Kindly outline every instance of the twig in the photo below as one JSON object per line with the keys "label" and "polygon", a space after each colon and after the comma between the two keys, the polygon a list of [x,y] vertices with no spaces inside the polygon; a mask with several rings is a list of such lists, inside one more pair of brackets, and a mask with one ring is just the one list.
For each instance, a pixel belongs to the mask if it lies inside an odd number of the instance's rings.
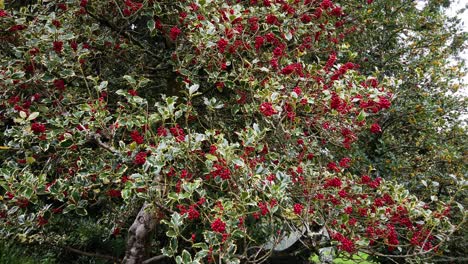
{"label": "twig", "polygon": [[105,149],[114,154],[118,154],[120,153],[105,143],[101,141],[100,135],[95,133],[94,133],[90,135],[98,144],[100,146]]}
{"label": "twig", "polygon": [[106,26],[107,27],[121,36],[127,39],[134,44],[141,48],[144,52],[149,54],[153,57],[158,58],[157,54],[154,53],[144,47],[139,41],[135,40],[133,36],[127,32],[120,29],[118,27],[107,20],[104,19],[91,12],[87,9],[85,9],[88,15],[92,18],[96,20],[102,25]]}
{"label": "twig", "polygon": [[175,212],[171,209],[156,201],[153,201],[154,204],[161,209],[165,210],[167,212],[171,213],[171,214]]}

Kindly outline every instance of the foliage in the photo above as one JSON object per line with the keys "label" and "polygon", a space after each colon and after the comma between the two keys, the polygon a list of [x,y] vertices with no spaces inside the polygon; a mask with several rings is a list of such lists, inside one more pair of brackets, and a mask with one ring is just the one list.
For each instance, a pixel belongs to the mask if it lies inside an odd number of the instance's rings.
{"label": "foliage", "polygon": [[[360,145],[354,149],[357,160],[374,168],[376,173],[388,179],[398,180],[413,193],[425,201],[455,196],[460,206],[466,206],[466,191],[457,192],[457,182],[466,179],[466,148],[467,142],[466,119],[467,99],[463,94],[466,65],[459,57],[465,48],[467,35],[460,27],[460,21],[456,18],[448,18],[445,11],[450,5],[450,1],[427,1],[424,6],[417,7],[412,1],[376,1],[374,6],[361,11],[359,21],[373,21],[367,23],[363,34],[352,35],[347,40],[354,53],[364,56],[361,62],[362,70],[366,71],[378,68],[380,76],[394,76],[398,81],[398,85],[391,87],[395,94],[392,109],[376,116],[382,129],[381,133],[362,140]],[[451,256],[466,256],[465,248],[460,246],[465,238],[463,232],[459,232],[450,243]],[[451,213],[454,220],[463,217],[455,211]]]}
{"label": "foliage", "polygon": [[[40,254],[37,248],[22,246],[11,242],[3,241],[0,245],[0,264],[30,264],[39,263],[43,264],[56,263],[56,258],[49,252],[45,254],[43,252]],[[32,255],[31,253],[31,249],[36,249]],[[25,254],[26,251],[29,254]]]}
{"label": "foliage", "polygon": [[[358,263],[363,264],[370,264],[375,263],[377,262],[372,261],[370,256],[366,254],[362,253],[360,253],[355,255],[350,259],[345,259],[337,258],[333,259],[333,263],[338,264]],[[312,263],[321,263],[320,257],[316,255],[310,257],[310,259]]]}
{"label": "foliage", "polygon": [[[152,249],[181,263],[224,262],[228,263],[257,262],[265,259],[292,234],[299,232],[310,250],[332,245],[342,256],[350,258],[359,251],[379,256],[413,259],[426,258],[443,252],[445,243],[464,221],[464,207],[456,201],[465,185],[462,158],[457,156],[457,166],[439,172],[450,182],[450,192],[430,200],[415,188],[412,180],[405,181],[405,186],[383,178],[406,177],[404,169],[415,165],[413,160],[405,161],[406,152],[392,151],[396,136],[419,143],[420,148],[441,140],[433,132],[441,132],[443,139],[465,131],[448,113],[434,120],[437,98],[452,106],[457,103],[444,89],[459,71],[448,72],[427,67],[425,49],[411,49],[408,55],[395,38],[379,39],[387,52],[369,54],[372,60],[359,64],[373,42],[365,43],[360,37],[378,34],[379,24],[388,22],[373,14],[372,7],[386,11],[383,2],[281,1],[87,1],[83,1],[47,2],[0,12],[2,22],[0,72],[0,125],[4,128],[0,177],[2,203],[0,209],[0,234],[23,241],[89,247],[96,242],[102,251],[112,256],[122,246],[121,232],[127,229],[144,201],[158,223]],[[446,161],[449,155],[460,155],[464,137],[427,151],[450,151],[437,158]],[[400,83],[401,78],[413,73],[434,83],[418,89],[419,83]],[[410,118],[424,120],[425,134],[398,132],[408,122],[412,133],[420,123]],[[448,60],[441,43],[431,62]],[[410,173],[419,174],[427,181],[432,170],[411,169]],[[390,51],[412,62],[404,68]],[[387,160],[397,164],[397,170],[388,169]],[[426,103],[414,112],[414,103]],[[443,89],[431,97],[426,95],[438,89]],[[369,167],[377,166],[380,177]],[[451,209],[459,218],[450,219]],[[406,40],[409,46],[419,42]],[[412,23],[413,15],[403,25]],[[423,41],[436,42],[426,36]]]}

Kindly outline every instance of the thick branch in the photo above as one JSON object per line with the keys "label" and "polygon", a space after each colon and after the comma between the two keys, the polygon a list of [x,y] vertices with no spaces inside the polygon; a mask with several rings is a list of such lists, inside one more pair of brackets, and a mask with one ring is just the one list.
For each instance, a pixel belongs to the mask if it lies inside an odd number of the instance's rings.
{"label": "thick branch", "polygon": [[144,261],[147,257],[147,247],[149,243],[150,236],[155,228],[157,223],[157,219],[156,214],[153,210],[149,210],[149,204],[145,203],[140,210],[135,220],[129,229],[127,241],[127,247],[125,257],[122,263],[129,264],[139,264],[144,263]]}
{"label": "thick branch", "polygon": [[82,255],[86,256],[99,258],[104,259],[111,260],[115,262],[120,262],[121,260],[115,257],[98,253],[94,253],[82,251],[77,249],[66,246],[62,246],[60,247],[68,251]]}

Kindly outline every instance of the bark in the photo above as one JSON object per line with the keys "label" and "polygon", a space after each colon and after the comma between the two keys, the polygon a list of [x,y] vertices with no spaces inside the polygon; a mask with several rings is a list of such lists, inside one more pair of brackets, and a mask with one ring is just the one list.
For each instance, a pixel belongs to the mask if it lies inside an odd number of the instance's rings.
{"label": "bark", "polygon": [[127,243],[127,247],[124,260],[123,261],[124,264],[141,264],[148,258],[148,254],[147,249],[150,241],[150,237],[154,230],[156,226],[157,222],[156,212],[153,210],[148,210],[149,204],[145,203],[140,210],[135,220],[131,226],[128,233]]}

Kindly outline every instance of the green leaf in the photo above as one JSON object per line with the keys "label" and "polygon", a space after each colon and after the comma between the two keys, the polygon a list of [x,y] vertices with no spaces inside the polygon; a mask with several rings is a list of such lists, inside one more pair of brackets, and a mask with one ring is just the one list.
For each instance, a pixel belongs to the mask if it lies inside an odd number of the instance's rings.
{"label": "green leaf", "polygon": [[25,73],[21,71],[17,72],[15,72],[15,73],[11,75],[11,79],[20,79],[24,77],[25,75]]}
{"label": "green leaf", "polygon": [[63,214],[65,214],[76,209],[76,205],[74,204],[70,204],[63,210]]}
{"label": "green leaf", "polygon": [[244,233],[242,231],[238,230],[234,230],[232,233],[232,238],[237,239],[244,237]]}
{"label": "green leaf", "polygon": [[190,263],[192,262],[192,258],[189,252],[184,249],[182,253],[182,257],[183,263]]}
{"label": "green leaf", "polygon": [[27,116],[26,112],[22,111],[20,111],[19,114],[22,119],[26,119],[27,117]]}
{"label": "green leaf", "polygon": [[169,251],[171,250],[164,247],[161,251],[163,255],[169,257],[173,257],[174,253],[173,255],[173,252]]}
{"label": "green leaf", "polygon": [[201,260],[207,256],[209,251],[208,252],[208,248],[206,249],[204,249],[196,253],[195,258],[197,260]]}
{"label": "green leaf", "polygon": [[26,157],[26,163],[29,164],[33,164],[36,160],[34,157],[30,156],[28,157]]}
{"label": "green leaf", "polygon": [[155,28],[155,21],[152,19],[150,19],[149,21],[148,19],[147,26],[150,31],[153,31]]}
{"label": "green leaf", "polygon": [[19,208],[18,206],[14,206],[10,208],[7,213],[10,215],[11,215],[17,212]]}
{"label": "green leaf", "polygon": [[31,120],[29,121],[33,120],[39,116],[39,112],[34,112],[30,114],[28,118],[28,120]]}
{"label": "green leaf", "polygon": [[64,148],[67,148],[71,146],[72,144],[73,146],[73,141],[71,140],[67,140],[60,142],[60,146]]}
{"label": "green leaf", "polygon": [[169,247],[171,251],[175,253],[176,251],[177,253],[178,245],[178,240],[175,238],[171,238]]}
{"label": "green leaf", "polygon": [[92,108],[87,104],[82,104],[79,106],[82,111],[86,111],[88,112],[92,110]]}
{"label": "green leaf", "polygon": [[70,69],[65,69],[61,71],[61,75],[64,77],[72,77],[76,75],[74,71]]}
{"label": "green leaf", "polygon": [[176,230],[171,229],[167,231],[166,234],[167,237],[176,238],[177,238],[177,234],[178,235],[175,231]]}
{"label": "green leaf", "polygon": [[34,192],[34,190],[30,188],[25,188],[22,192],[22,194],[25,198],[29,200],[32,196]]}
{"label": "green leaf", "polygon": [[199,88],[200,87],[199,84],[195,84],[191,85],[188,89],[189,89],[189,94],[191,95],[195,93]]}
{"label": "green leaf", "polygon": [[207,160],[213,161],[217,161],[219,159],[217,157],[211,154],[206,154],[205,156]]}
{"label": "green leaf", "polygon": [[196,243],[191,246],[194,248],[200,248],[204,250],[208,250],[208,245],[206,243],[200,242],[201,243]]}
{"label": "green leaf", "polygon": [[240,263],[240,259],[236,258],[233,258],[226,260],[226,263],[229,264],[238,264]]}
{"label": "green leaf", "polygon": [[366,117],[366,113],[363,111],[361,111],[357,117],[357,121],[359,122],[364,121],[364,120]]}
{"label": "green leaf", "polygon": [[242,201],[248,200],[246,199],[249,197],[249,193],[245,191],[243,191],[242,193],[241,191],[241,196],[240,197]]}
{"label": "green leaf", "polygon": [[124,200],[128,200],[130,198],[131,194],[131,190],[127,189],[123,189],[122,192],[122,197]]}
{"label": "green leaf", "polygon": [[102,91],[107,88],[108,84],[108,81],[102,81],[98,87],[98,90],[101,91]]}
{"label": "green leaf", "polygon": [[86,216],[87,214],[87,210],[84,208],[80,207],[75,209],[76,214],[80,215],[81,216]]}
{"label": "green leaf", "polygon": [[240,167],[244,167],[245,165],[244,161],[241,159],[234,159],[233,162],[234,164]]}
{"label": "green leaf", "polygon": [[171,192],[170,194],[169,192],[168,198],[172,200],[176,200],[175,201],[179,200],[179,197],[177,193],[173,192]]}
{"label": "green leaf", "polygon": [[115,92],[117,95],[125,96],[128,95],[128,94],[129,93],[124,90],[120,89]]}
{"label": "green leaf", "polygon": [[132,85],[136,85],[136,81],[132,76],[126,75],[122,77],[128,82],[128,83]]}
{"label": "green leaf", "polygon": [[176,227],[178,227],[182,225],[183,223],[183,217],[178,213],[176,212],[172,214],[171,223]]}

